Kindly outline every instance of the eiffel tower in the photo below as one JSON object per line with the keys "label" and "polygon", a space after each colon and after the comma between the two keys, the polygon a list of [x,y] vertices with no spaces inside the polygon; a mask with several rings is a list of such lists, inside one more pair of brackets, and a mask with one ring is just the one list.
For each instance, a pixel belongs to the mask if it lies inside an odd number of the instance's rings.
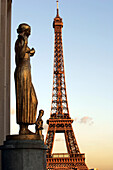
{"label": "eiffel tower", "polygon": [[[62,40],[62,32],[63,24],[62,19],[59,15],[58,0],[57,2],[57,14],[55,18],[54,17],[53,26],[55,35],[54,54],[54,58],[53,79],[53,84],[52,97],[51,112],[49,120],[47,120],[48,126],[49,124],[48,129],[46,137],[45,143],[47,146],[47,155],[46,153],[47,159],[47,170],[88,170],[88,168],[85,163],[85,154],[80,153],[80,152],[73,130],[72,125],[73,121],[70,116],[69,113],[67,97],[66,88],[65,78],[64,65],[63,49]],[[64,153],[52,154],[53,145],[54,143],[55,133],[64,133],[65,135],[65,140],[67,148],[68,153]]]}

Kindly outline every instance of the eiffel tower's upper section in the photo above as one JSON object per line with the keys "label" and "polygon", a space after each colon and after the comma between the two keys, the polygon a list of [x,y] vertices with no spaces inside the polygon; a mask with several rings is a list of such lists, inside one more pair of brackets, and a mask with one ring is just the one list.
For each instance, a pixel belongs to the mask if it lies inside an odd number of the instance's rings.
{"label": "eiffel tower's upper section", "polygon": [[62,30],[63,24],[62,19],[59,15],[58,0],[57,3],[57,14],[55,18],[54,17],[53,26],[55,35],[54,48],[54,58],[53,75],[53,85],[52,96],[51,113],[50,120],[51,118],[54,119],[70,119],[68,105],[66,89],[65,77],[64,66],[63,48],[62,41]]}
{"label": "eiffel tower's upper section", "polygon": [[62,19],[59,15],[58,0],[57,3],[57,14],[55,18],[54,17],[53,26],[54,30],[55,28],[55,33],[59,32],[63,32],[62,31],[63,24]]}

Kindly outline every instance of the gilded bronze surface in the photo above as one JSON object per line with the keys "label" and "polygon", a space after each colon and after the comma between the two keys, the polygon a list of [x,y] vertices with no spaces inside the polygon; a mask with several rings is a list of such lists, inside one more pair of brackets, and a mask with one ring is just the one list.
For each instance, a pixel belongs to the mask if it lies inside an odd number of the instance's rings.
{"label": "gilded bronze surface", "polygon": [[43,123],[42,116],[44,115],[44,111],[42,110],[40,110],[39,113],[39,115],[36,122],[36,134],[40,136],[43,141],[44,139],[44,137],[42,133],[43,127]]}
{"label": "gilded bronze surface", "polygon": [[31,76],[31,72],[30,57],[34,55],[35,53],[35,52],[34,48],[30,49],[28,46],[28,38],[31,32],[31,29],[29,25],[27,24],[20,24],[17,30],[18,36],[18,37],[15,44],[15,57],[16,67],[14,75],[15,79],[16,98],[16,110],[17,124],[21,125],[20,126],[20,129],[19,134],[21,135],[25,135],[29,134],[33,135],[33,133],[28,129],[28,125],[35,124],[36,122],[36,118],[37,106],[38,102],[34,88],[32,82]]}

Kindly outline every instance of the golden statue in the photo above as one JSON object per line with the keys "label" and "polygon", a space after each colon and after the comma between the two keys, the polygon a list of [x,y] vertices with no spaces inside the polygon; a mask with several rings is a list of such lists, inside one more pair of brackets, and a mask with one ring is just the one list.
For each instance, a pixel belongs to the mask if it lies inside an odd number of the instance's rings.
{"label": "golden statue", "polygon": [[42,140],[44,140],[44,137],[42,133],[43,127],[43,123],[42,116],[44,115],[44,111],[42,110],[40,110],[39,113],[39,115],[36,122],[36,134],[39,135]]}
{"label": "golden statue", "polygon": [[18,123],[20,125],[20,129],[19,133],[20,135],[33,134],[28,128],[28,125],[31,125],[36,123],[36,118],[37,106],[38,102],[34,88],[32,83],[31,76],[31,72],[30,57],[34,55],[35,51],[33,47],[31,50],[28,46],[28,38],[31,32],[31,29],[29,25],[24,23],[22,24],[20,24],[17,30],[18,35],[18,39],[16,40],[15,47],[15,57],[16,67],[14,75],[15,79],[16,97],[16,107],[17,125]]}

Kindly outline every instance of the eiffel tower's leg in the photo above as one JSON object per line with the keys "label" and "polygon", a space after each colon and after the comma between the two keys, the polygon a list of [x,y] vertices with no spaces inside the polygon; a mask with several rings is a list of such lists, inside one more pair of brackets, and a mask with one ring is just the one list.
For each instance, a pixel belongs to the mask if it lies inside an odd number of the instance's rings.
{"label": "eiffel tower's leg", "polygon": [[48,127],[48,131],[47,132],[45,144],[47,145],[47,157],[50,157],[52,153],[53,146],[55,134],[55,132],[53,129],[52,131],[50,127]]}
{"label": "eiffel tower's leg", "polygon": [[75,154],[80,153],[78,145],[75,137],[74,134],[72,127],[73,126],[69,124],[66,126],[70,126],[69,129],[68,127],[66,131],[65,129],[65,138],[68,151],[68,153],[72,156]]}

